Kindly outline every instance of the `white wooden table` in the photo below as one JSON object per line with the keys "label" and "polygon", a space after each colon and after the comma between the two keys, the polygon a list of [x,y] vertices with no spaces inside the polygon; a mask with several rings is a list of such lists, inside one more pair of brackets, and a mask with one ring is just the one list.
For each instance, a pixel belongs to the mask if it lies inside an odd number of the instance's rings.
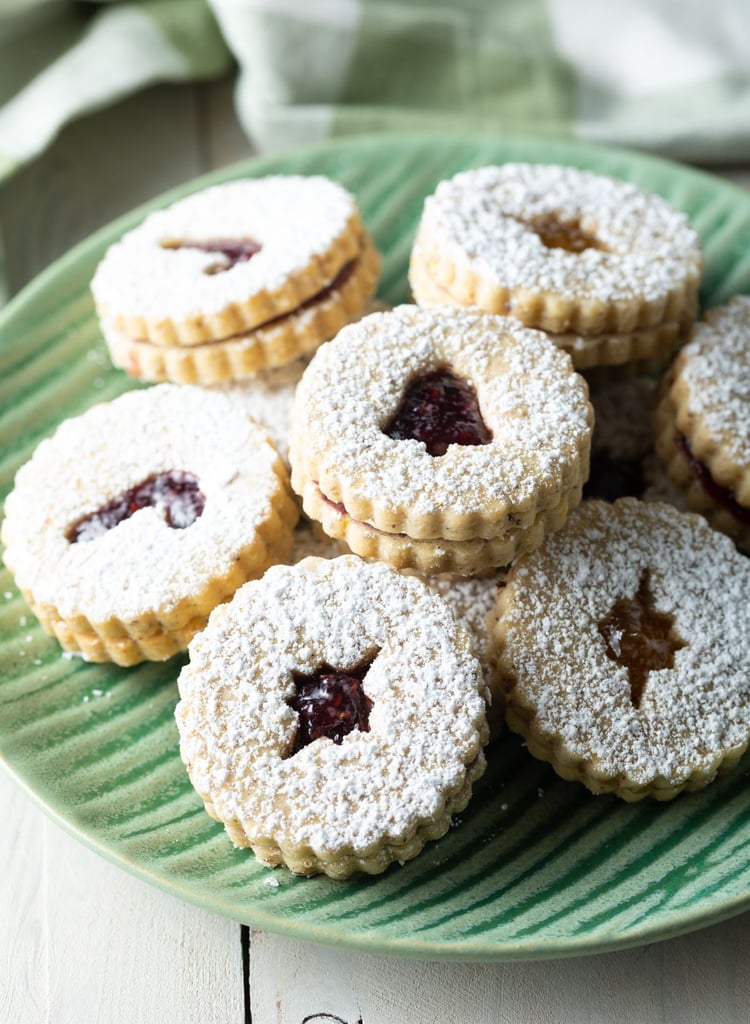
{"label": "white wooden table", "polygon": [[[741,1024],[750,1020],[750,913],[688,936],[630,951],[563,961],[505,964],[429,964],[347,953],[256,932],[183,903],[126,874],[78,844],[36,808],[22,790],[0,772],[0,1024],[302,1024],[308,1022],[357,1024],[636,1024]],[[0,211],[11,289],[16,290],[76,240],[128,209],[172,185],[252,153],[231,112],[231,82],[208,86],[158,87],[69,127],[49,152],[0,190]],[[750,171],[723,172],[750,186]]]}

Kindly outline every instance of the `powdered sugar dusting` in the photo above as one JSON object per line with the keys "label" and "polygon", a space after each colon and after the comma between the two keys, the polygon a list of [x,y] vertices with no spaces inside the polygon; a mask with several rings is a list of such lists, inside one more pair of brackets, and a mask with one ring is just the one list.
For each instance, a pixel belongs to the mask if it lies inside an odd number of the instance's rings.
{"label": "powdered sugar dusting", "polygon": [[495,604],[499,587],[503,584],[506,574],[504,569],[486,576],[459,578],[448,576],[424,577],[426,584],[447,603],[453,612],[457,622],[465,629],[469,637],[474,655],[480,662],[486,681],[490,686],[493,669],[488,656],[489,635],[487,618]]}
{"label": "powdered sugar dusting", "polygon": [[[283,286],[289,275],[304,269],[314,257],[326,253],[345,230],[356,209],[354,198],[337,184],[324,177],[274,176],[258,179],[231,182],[203,190],[149,216],[108,250],[93,279],[92,288],[97,304],[109,316],[120,315],[183,320],[189,317],[214,313],[264,290],[272,292]],[[220,273],[205,272],[222,261],[219,255],[194,248],[164,248],[165,243],[250,238],[263,246],[252,258]]]}
{"label": "powdered sugar dusting", "polygon": [[288,450],[291,416],[296,388],[308,363],[308,359],[299,359],[288,365],[259,372],[254,376],[241,381],[213,386],[209,389],[230,395],[239,400],[253,418],[267,428],[274,445],[284,461],[288,462]]}
{"label": "powdered sugar dusting", "polygon": [[704,427],[716,443],[729,454],[733,461],[741,466],[750,466],[750,333],[750,296],[737,296],[724,306],[711,312],[704,321],[697,325],[691,340],[684,348],[680,358],[681,374],[689,389],[689,410],[701,418]]}
{"label": "powdered sugar dusting", "polygon": [[[43,441],[16,477],[15,489],[7,498],[3,537],[18,586],[33,593],[36,602],[54,604],[63,616],[83,615],[96,623],[114,616],[126,620],[166,607],[202,590],[210,579],[229,572],[238,553],[248,547],[258,526],[269,518],[281,486],[277,472],[279,460],[263,429],[255,424],[235,400],[199,388],[162,385],[145,390],[130,392],[109,403],[97,405],[79,417],[63,422],[52,437]],[[70,544],[66,538],[68,527],[155,474],[174,470],[193,472],[206,499],[202,515],[186,529],[171,529],[155,507],[144,507],[90,543]]]}
{"label": "powdered sugar dusting", "polygon": [[[381,529],[389,514],[405,506],[417,516],[451,512],[465,514],[490,509],[503,514],[542,493],[554,494],[579,466],[582,452],[587,452],[591,426],[586,384],[572,369],[568,355],[559,351],[542,333],[525,328],[516,321],[451,307],[423,308],[405,305],[387,313],[372,315],[347,328],[316,353],[299,386],[293,416],[291,459],[317,465],[321,490],[330,499],[343,502],[352,514],[358,501],[368,502],[383,513],[380,521],[372,524]],[[432,458],[421,441],[391,439],[381,429],[394,412],[410,379],[446,365],[474,386],[484,422],[494,435],[490,444],[471,446],[450,445],[444,456]]]}
{"label": "powdered sugar dusting", "polygon": [[[634,299],[657,300],[685,282],[686,277],[698,278],[701,267],[700,244],[686,217],[661,198],[641,191],[634,185],[574,168],[552,165],[510,163],[462,172],[439,184],[434,195],[425,201],[422,232],[454,258],[504,287],[521,287],[612,301]],[[561,222],[580,221],[581,227],[605,245],[609,251],[591,248],[575,254],[560,248],[548,248],[524,221],[555,214]]]}
{"label": "powdered sugar dusting", "polygon": [[[700,517],[682,515],[669,506],[623,499],[612,506],[599,502],[585,502],[571,515],[566,526],[510,570],[506,611],[507,645],[504,653],[518,681],[513,696],[536,709],[536,726],[551,739],[558,736],[574,757],[586,759],[596,772],[613,778],[622,774],[640,786],[660,777],[679,785],[698,767],[710,771],[721,751],[748,742],[750,720],[750,563],[736,552],[730,539],[711,530]],[[674,655],[674,667],[650,672],[638,708],[632,705],[627,670],[609,660],[598,626],[619,598],[634,596],[646,568],[657,611],[674,616],[674,629],[686,645]]]}
{"label": "powdered sugar dusting", "polygon": [[[506,576],[506,570],[502,569],[486,575],[471,577],[460,577],[448,574],[427,577],[407,570],[405,575],[415,575],[446,602],[451,609],[458,624],[465,630],[471,645],[472,652],[480,663],[487,683],[491,683],[492,670],[488,658],[489,636],[487,618],[494,605],[498,591]],[[303,518],[295,529],[294,544],[288,563],[292,565],[308,557],[332,559],[345,553],[345,546],[327,536],[319,525]]]}
{"label": "powdered sugar dusting", "polygon": [[[346,556],[330,561],[309,559],[293,567],[272,567],[261,580],[241,587],[231,602],[212,613],[207,629],[190,644],[190,663],[179,676],[181,700],[176,712],[181,739],[181,752],[194,785],[224,821],[238,820],[251,841],[270,837],[281,845],[309,846],[320,857],[347,850],[371,853],[381,842],[400,841],[440,812],[447,798],[463,786],[469,765],[476,763],[485,736],[483,684],[479,667],[447,606],[415,578],[407,578],[384,565]],[[375,654],[362,685],[373,703],[367,732],[353,731],[338,745],[322,737],[287,758],[296,730],[296,715],[286,701],[294,694],[293,672],[312,673],[323,663],[346,669]]]}

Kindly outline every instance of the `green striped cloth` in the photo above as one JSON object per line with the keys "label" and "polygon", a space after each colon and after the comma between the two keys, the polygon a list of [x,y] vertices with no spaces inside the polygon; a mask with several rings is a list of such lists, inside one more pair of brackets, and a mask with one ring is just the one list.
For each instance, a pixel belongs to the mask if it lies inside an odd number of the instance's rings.
{"label": "green striped cloth", "polygon": [[564,135],[643,147],[705,162],[750,157],[750,4],[745,0],[679,3],[674,0],[465,0],[461,4],[438,0],[149,0],[136,1],[0,0],[0,179],[43,150],[65,122],[157,80],[186,80],[218,76],[238,63],[237,111],[248,134],[260,149],[280,148],[353,132],[388,130],[465,130]]}

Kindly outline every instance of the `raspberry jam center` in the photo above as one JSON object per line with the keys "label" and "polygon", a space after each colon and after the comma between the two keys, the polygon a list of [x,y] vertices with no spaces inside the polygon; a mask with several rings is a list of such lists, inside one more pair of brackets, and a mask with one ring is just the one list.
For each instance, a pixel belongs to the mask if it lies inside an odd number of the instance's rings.
{"label": "raspberry jam center", "polygon": [[92,541],[130,517],[137,511],[148,506],[154,506],[170,528],[186,529],[202,514],[206,498],[200,490],[197,478],[191,473],[179,471],[168,471],[151,476],[140,484],[124,492],[94,512],[84,517],[70,527],[65,537],[72,543]]}
{"label": "raspberry jam center", "polygon": [[707,467],[696,458],[691,451],[686,438],[678,433],[677,443],[687,460],[693,473],[697,478],[703,490],[714,502],[722,507],[737,521],[744,524],[750,524],[750,509],[739,504],[732,490],[723,486],[716,482]]}
{"label": "raspberry jam center", "polygon": [[606,251],[606,247],[595,236],[584,229],[577,218],[572,220],[562,221],[555,214],[549,213],[524,222],[539,237],[546,248],[560,248],[573,253],[579,253],[590,248]]}
{"label": "raspberry jam center", "polygon": [[660,612],[656,609],[647,568],[642,575],[636,595],[631,598],[619,598],[606,617],[598,625],[599,631],[606,643],[608,658],[627,668],[631,690],[631,701],[634,707],[639,708],[649,671],[674,667],[674,653],[687,645],[674,631],[674,616]]}
{"label": "raspberry jam center", "polygon": [[352,731],[369,732],[369,716],[373,703],[364,692],[363,681],[373,659],[369,659],[350,669],[341,669],[325,664],[311,674],[294,673],[296,692],[288,701],[289,706],[298,714],[298,727],[289,757],[317,739],[325,737],[338,744]]}
{"label": "raspberry jam center", "polygon": [[469,446],[483,445],[492,441],[492,433],[484,423],[474,389],[469,383],[458,377],[447,367],[417,376],[410,382],[394,415],[382,430],[386,435],[396,440],[414,439],[423,442],[431,456],[440,456],[445,454],[450,444]]}
{"label": "raspberry jam center", "polygon": [[184,249],[194,249],[210,253],[216,253],[221,255],[223,259],[206,267],[203,272],[207,274],[221,273],[230,269],[237,264],[247,262],[262,249],[261,244],[250,238],[238,239],[219,238],[199,241],[188,240],[163,242],[161,247],[173,250]]}

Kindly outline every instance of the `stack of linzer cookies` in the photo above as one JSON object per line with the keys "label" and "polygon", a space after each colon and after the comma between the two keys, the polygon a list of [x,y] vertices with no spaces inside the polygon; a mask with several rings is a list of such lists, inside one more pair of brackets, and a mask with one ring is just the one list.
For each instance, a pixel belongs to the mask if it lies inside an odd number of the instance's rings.
{"label": "stack of linzer cookies", "polygon": [[115,365],[158,386],[132,391],[61,425],[19,472],[2,527],[6,561],[35,615],[64,648],[90,660],[129,665],[189,649],[176,712],[183,760],[206,809],[265,864],[340,878],[409,859],[446,831],[486,766],[484,746],[506,723],[563,777],[632,801],[702,788],[737,763],[750,741],[750,563],[736,548],[750,551],[750,298],[737,297],[695,325],[702,261],[699,239],[682,213],[630,184],[561,165],[505,164],[460,172],[426,199],[408,270],[414,304],[373,311],[380,259],[351,194],[325,177],[276,176],[210,187],[149,216],[107,251],[91,283],[103,334]]}

